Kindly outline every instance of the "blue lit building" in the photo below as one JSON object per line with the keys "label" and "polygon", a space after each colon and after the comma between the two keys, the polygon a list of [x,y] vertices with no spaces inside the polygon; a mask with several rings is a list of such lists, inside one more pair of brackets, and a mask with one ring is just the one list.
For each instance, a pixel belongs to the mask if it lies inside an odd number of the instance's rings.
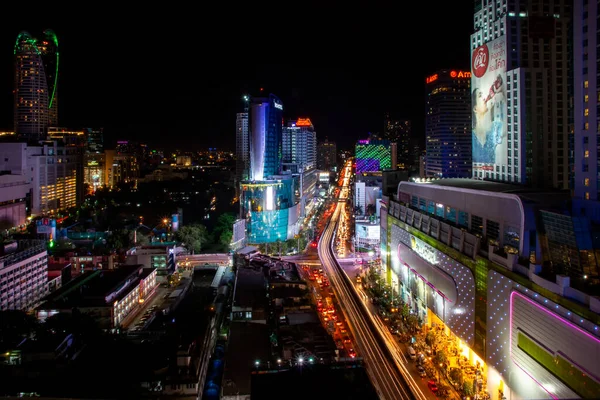
{"label": "blue lit building", "polygon": [[251,165],[250,176],[250,180],[259,181],[267,179],[271,176],[279,173],[281,164],[282,130],[282,123],[283,105],[279,98],[272,94],[267,97],[259,97],[251,99],[249,120],[250,126],[250,161]]}
{"label": "blue lit building", "polygon": [[282,175],[282,144],[283,104],[277,96],[270,94],[266,97],[251,98],[249,109],[249,140],[250,158],[249,179],[240,183],[240,217],[246,220],[246,243],[251,244],[269,243],[291,239],[298,231],[301,204],[299,195],[300,190],[298,177],[288,173]]}

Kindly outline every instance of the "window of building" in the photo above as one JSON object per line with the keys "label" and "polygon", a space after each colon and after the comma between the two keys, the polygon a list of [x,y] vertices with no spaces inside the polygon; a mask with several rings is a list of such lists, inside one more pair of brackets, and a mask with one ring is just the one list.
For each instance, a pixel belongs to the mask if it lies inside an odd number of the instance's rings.
{"label": "window of building", "polygon": [[458,225],[463,227],[468,228],[469,213],[459,210],[458,213]]}
{"label": "window of building", "polygon": [[504,244],[512,246],[518,249],[519,247],[520,238],[519,231],[517,228],[511,226],[507,226],[504,233]]}
{"label": "window of building", "polygon": [[480,235],[478,236],[483,236],[483,219],[480,217],[476,215],[472,215],[471,218],[471,229],[474,233]]}
{"label": "window of building", "polygon": [[435,202],[433,201],[428,201],[428,205],[427,212],[430,214],[434,215],[435,213]]}
{"label": "window of building", "polygon": [[456,209],[455,209],[451,207],[447,206],[445,211],[446,213],[446,219],[454,223],[457,223],[457,214]]}
{"label": "window of building", "polygon": [[499,239],[499,231],[500,231],[498,222],[491,220],[487,220],[486,227],[486,236],[490,239],[495,239],[495,240]]}
{"label": "window of building", "polygon": [[587,186],[585,187],[589,186],[590,182],[590,179],[589,178],[585,178],[584,181],[584,186]]}

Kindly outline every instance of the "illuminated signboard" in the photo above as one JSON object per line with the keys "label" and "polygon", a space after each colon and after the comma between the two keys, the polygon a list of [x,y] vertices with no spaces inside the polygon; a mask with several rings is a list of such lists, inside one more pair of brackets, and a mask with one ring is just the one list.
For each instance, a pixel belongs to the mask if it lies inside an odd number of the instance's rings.
{"label": "illuminated signboard", "polygon": [[433,74],[435,75],[432,75],[426,78],[426,83],[431,83],[437,80],[438,78],[438,74]]}
{"label": "illuminated signboard", "polygon": [[[453,70],[449,72],[449,74],[450,78],[457,79],[455,78],[462,79],[470,79],[471,77],[471,72],[469,71]],[[427,84],[431,83],[435,81],[440,77],[439,74],[434,74],[427,77],[426,78],[426,82]]]}
{"label": "illuminated signboard", "polygon": [[452,70],[450,73],[450,77],[453,78],[471,78],[471,72],[467,71],[456,71]]}
{"label": "illuminated signboard", "polygon": [[[504,89],[506,80],[507,60],[507,45],[506,36],[501,36],[472,50],[471,59],[471,85],[472,95],[471,106],[473,110],[472,127],[472,166],[473,176],[481,178],[488,177],[496,171],[504,170],[512,163],[514,172],[518,174],[518,160],[512,160],[513,157],[518,157],[518,144],[509,144],[507,109],[507,101]],[[500,180],[500,174],[496,174],[495,178]]]}
{"label": "illuminated signboard", "polygon": [[280,110],[283,110],[283,105],[279,103],[275,102],[273,102],[274,107]]}
{"label": "illuminated signboard", "polygon": [[308,118],[298,118],[298,119],[296,122],[296,126],[299,127],[308,127],[312,126],[312,123],[310,119]]}
{"label": "illuminated signboard", "polygon": [[434,248],[412,235],[410,236],[411,242],[411,246],[412,250],[416,253],[422,258],[431,264],[435,265],[438,264],[437,252]]}

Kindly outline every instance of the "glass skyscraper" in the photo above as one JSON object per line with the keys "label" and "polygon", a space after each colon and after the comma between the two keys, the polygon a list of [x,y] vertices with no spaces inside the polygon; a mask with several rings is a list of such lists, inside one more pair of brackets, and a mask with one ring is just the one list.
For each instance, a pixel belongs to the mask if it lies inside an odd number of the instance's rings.
{"label": "glass skyscraper", "polygon": [[280,99],[272,93],[267,97],[257,97],[251,99],[249,118],[250,118],[250,180],[261,181],[279,173],[281,164],[282,126],[282,119],[283,105]]}

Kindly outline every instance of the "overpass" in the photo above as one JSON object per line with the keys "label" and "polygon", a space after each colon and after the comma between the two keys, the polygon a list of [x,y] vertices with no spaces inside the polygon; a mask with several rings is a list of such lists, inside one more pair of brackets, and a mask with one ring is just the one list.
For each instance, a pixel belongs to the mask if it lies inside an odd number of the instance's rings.
{"label": "overpass", "polygon": [[177,255],[176,260],[178,267],[187,268],[187,267],[192,268],[196,266],[200,266],[206,264],[216,265],[223,266],[228,266],[232,265],[232,258],[231,254],[227,253],[216,253],[212,254],[204,254],[182,255]]}

